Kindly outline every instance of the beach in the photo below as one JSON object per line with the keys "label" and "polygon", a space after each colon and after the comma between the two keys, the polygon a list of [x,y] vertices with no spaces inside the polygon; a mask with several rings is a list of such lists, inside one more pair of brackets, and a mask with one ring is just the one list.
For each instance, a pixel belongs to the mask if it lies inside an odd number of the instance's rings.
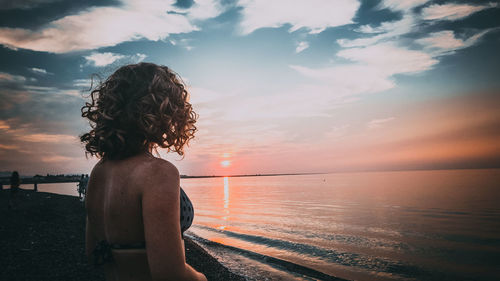
{"label": "beach", "polygon": [[[88,263],[85,253],[85,210],[84,205],[77,197],[50,193],[20,190],[14,209],[8,209],[9,189],[0,191],[0,253],[0,262],[2,269],[0,273],[0,280],[105,280],[102,269]],[[186,256],[186,261],[197,270],[204,273],[208,280],[246,280],[244,278],[231,272],[194,242],[187,238],[185,240]]]}

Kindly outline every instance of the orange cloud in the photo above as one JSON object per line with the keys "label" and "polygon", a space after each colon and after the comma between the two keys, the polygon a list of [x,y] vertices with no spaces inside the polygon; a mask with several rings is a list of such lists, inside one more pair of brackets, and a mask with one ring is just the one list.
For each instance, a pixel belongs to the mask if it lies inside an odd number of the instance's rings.
{"label": "orange cloud", "polygon": [[23,141],[30,142],[40,142],[59,143],[67,143],[78,142],[78,138],[75,136],[70,135],[54,134],[28,134],[24,135],[21,135],[17,136],[18,139]]}

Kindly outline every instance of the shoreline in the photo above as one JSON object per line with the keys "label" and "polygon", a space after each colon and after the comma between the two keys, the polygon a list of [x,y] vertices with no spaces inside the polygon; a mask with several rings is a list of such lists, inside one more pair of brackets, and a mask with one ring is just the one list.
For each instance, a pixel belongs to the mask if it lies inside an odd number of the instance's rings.
{"label": "shoreline", "polygon": [[350,280],[341,278],[324,273],[315,269],[282,259],[262,254],[252,251],[223,244],[203,238],[188,230],[185,235],[205,249],[209,253],[217,258],[219,262],[231,269],[235,273],[240,274],[251,280],[291,280],[295,279],[302,280],[346,281]]}
{"label": "shoreline", "polygon": [[[18,193],[15,209],[9,209],[8,204],[10,189],[0,191],[0,253],[0,263],[4,268],[0,273],[0,280],[105,280],[102,268],[97,268],[88,263],[85,253],[85,207],[75,196],[33,191],[21,189]],[[188,264],[206,275],[208,280],[245,280],[245,278],[231,272],[201,247],[187,237],[185,240],[186,260]]]}

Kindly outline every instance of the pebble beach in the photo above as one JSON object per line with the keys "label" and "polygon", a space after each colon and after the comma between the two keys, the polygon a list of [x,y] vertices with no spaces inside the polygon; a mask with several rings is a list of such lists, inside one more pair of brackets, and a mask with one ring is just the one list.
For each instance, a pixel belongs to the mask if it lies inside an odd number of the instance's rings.
{"label": "pebble beach", "polygon": [[[8,207],[10,190],[0,190],[0,253],[0,281],[21,280],[105,280],[102,269],[88,263],[85,253],[85,210],[84,205],[77,197],[25,190],[20,190],[13,208]],[[206,275],[208,280],[246,280],[244,278],[231,272],[189,238],[185,238],[186,259],[187,263]]]}

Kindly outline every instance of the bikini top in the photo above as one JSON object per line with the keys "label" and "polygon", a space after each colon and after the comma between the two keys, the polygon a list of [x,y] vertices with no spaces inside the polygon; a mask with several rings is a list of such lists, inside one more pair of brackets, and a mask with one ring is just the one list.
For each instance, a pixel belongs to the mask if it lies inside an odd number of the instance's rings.
{"label": "bikini top", "polygon": [[[110,244],[105,240],[101,240],[96,246],[93,251],[94,261],[94,265],[101,265],[107,262],[111,262],[113,260],[111,250],[114,249],[145,249],[145,242],[141,242],[132,244]],[[181,187],[180,190],[180,218],[181,232],[182,238],[184,238],[183,233],[191,226],[193,219],[194,215],[194,211],[193,206],[190,200]]]}

